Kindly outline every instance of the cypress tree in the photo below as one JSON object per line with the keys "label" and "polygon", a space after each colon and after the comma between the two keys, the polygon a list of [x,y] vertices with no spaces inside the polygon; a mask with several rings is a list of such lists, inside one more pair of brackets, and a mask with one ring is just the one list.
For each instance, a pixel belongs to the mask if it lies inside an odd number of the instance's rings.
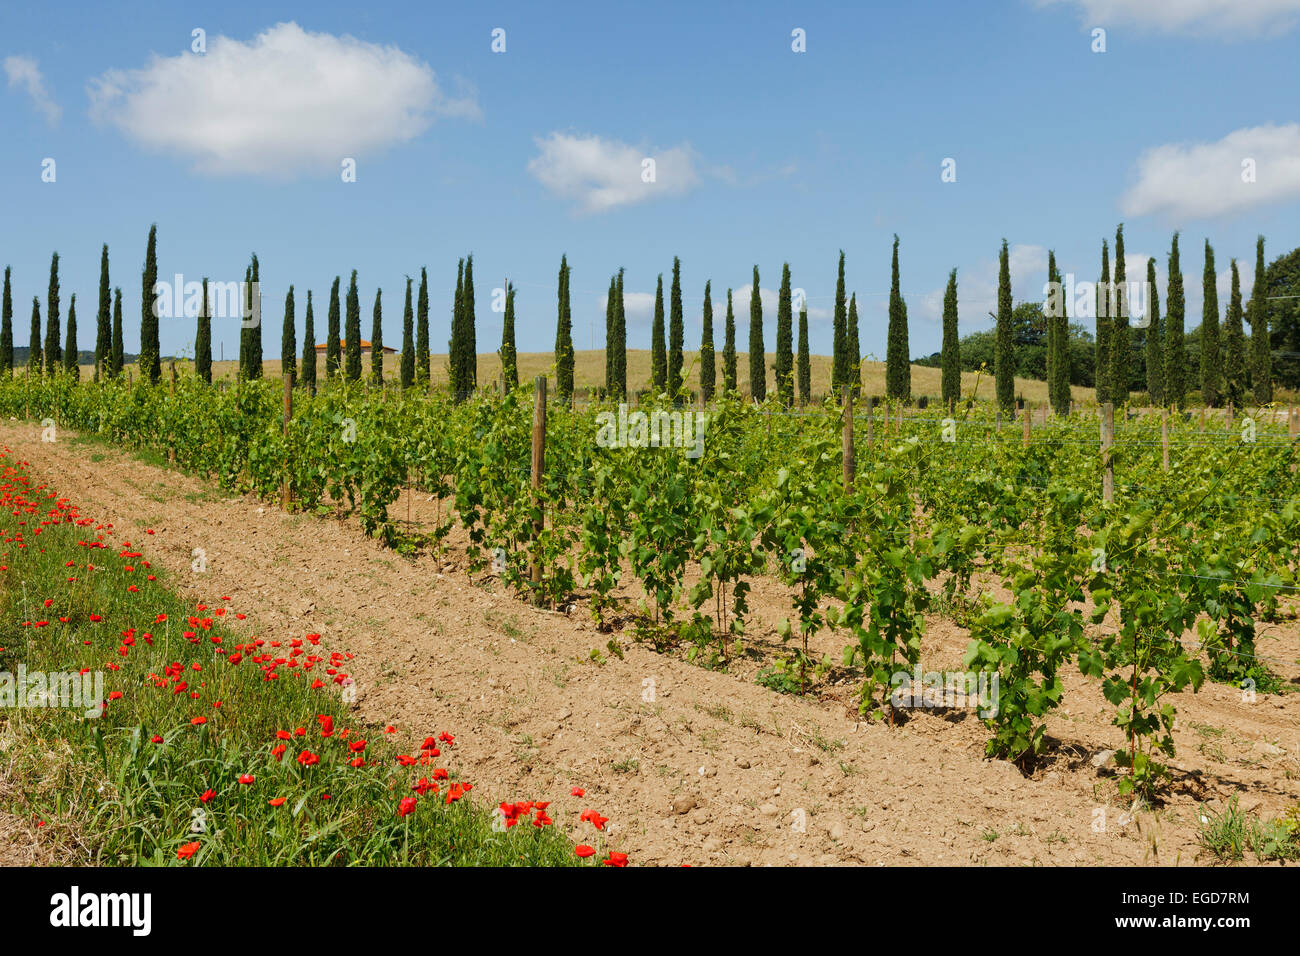
{"label": "cypress tree", "polygon": [[[475,325],[476,321],[475,301],[473,281],[473,257],[471,253],[466,259],[462,305],[462,337],[464,345],[462,363],[463,384],[465,389],[464,397],[469,397],[477,389],[477,354]],[[572,380],[570,375],[570,391]]]}
{"label": "cypress tree", "polygon": [[415,374],[414,314],[412,300],[412,278],[407,275],[403,319],[403,331],[400,370],[400,385],[402,389],[408,389],[414,384]]}
{"label": "cypress tree", "polygon": [[950,273],[944,297],[942,319],[943,334],[941,352],[941,397],[944,408],[954,407],[961,397],[961,375],[958,319],[957,270],[953,269]]}
{"label": "cypress tree", "polygon": [[243,317],[240,328],[238,370],[238,381],[245,381],[251,378],[250,364],[250,331],[247,324],[253,320],[254,314],[254,301],[251,264],[246,269],[243,291]]}
{"label": "cypress tree", "polygon": [[1129,399],[1130,381],[1130,333],[1128,319],[1125,258],[1122,227],[1121,223],[1116,232],[1114,291],[1113,301],[1115,307],[1111,327],[1110,356],[1110,384],[1112,400],[1116,405],[1126,405]]}
{"label": "cypress tree", "polygon": [[357,270],[353,269],[351,275],[350,284],[346,295],[344,337],[344,374],[345,380],[353,382],[359,381],[361,377],[361,334],[359,304],[359,293],[357,285]]}
{"label": "cypress tree", "polygon": [[326,377],[327,381],[339,374],[341,368],[340,289],[340,277],[336,276],[333,282],[327,316],[326,371]]}
{"label": "cypress tree", "polygon": [[801,405],[807,405],[811,400],[811,369],[806,298],[801,303],[801,309],[799,315],[797,371],[799,401]]}
{"label": "cypress tree", "polygon": [[66,330],[66,340],[63,352],[64,369],[72,378],[74,382],[79,380],[79,351],[77,341],[77,328],[75,306],[76,297],[75,292],[71,297]]}
{"label": "cypress tree", "polygon": [[996,323],[995,356],[995,376],[997,401],[1000,408],[1008,412],[1014,408],[1015,400],[1014,371],[1015,373],[1012,333],[1012,302],[1008,242],[1003,239],[1000,255],[998,297],[998,311]]}
{"label": "cypress tree", "polygon": [[624,291],[624,271],[621,267],[618,274],[616,293],[616,349],[617,377],[615,383],[616,393],[621,400],[625,400],[627,393],[627,374],[626,370],[627,348],[627,336]]}
{"label": "cypress tree", "polygon": [[1163,405],[1165,400],[1164,345],[1154,257],[1147,260],[1147,289],[1149,323],[1146,329],[1146,340],[1145,344],[1147,389],[1150,403],[1154,405]]}
{"label": "cypress tree", "polygon": [[455,291],[451,327],[451,336],[448,347],[448,367],[449,389],[456,403],[462,401],[465,395],[463,369],[463,325],[464,259],[458,260],[458,276]]}
{"label": "cypress tree", "polygon": [[676,401],[682,388],[683,355],[684,345],[684,325],[680,276],[680,260],[675,255],[673,263],[673,273],[670,298],[669,346],[668,359],[668,389]]}
{"label": "cypress tree", "polygon": [[102,374],[107,374],[112,345],[111,310],[112,301],[109,274],[109,263],[108,246],[104,243],[101,254],[101,267],[96,328],[96,338],[93,380],[98,382]]}
{"label": "cypress tree", "polygon": [[847,304],[845,284],[845,255],[842,249],[839,255],[838,273],[836,286],[833,325],[833,347],[831,388],[838,402],[839,396],[839,387],[848,381],[848,366],[846,355],[848,343],[847,332]]}
{"label": "cypress tree", "polygon": [[416,322],[416,353],[415,380],[421,389],[427,389],[430,379],[429,299],[428,292],[427,269],[421,266],[421,279],[417,301]]}
{"label": "cypress tree", "polygon": [[664,308],[662,274],[658,278],[652,329],[652,354],[651,385],[656,396],[664,391],[667,385],[667,366],[664,321]]}
{"label": "cypress tree", "polygon": [[1096,330],[1095,355],[1096,398],[1099,405],[1113,401],[1111,349],[1111,304],[1113,300],[1113,291],[1110,280],[1109,248],[1107,241],[1103,239],[1102,264],[1102,274],[1096,289]]}
{"label": "cypress tree", "polygon": [[793,325],[791,278],[789,264],[784,262],[778,301],[778,310],[774,364],[777,395],[781,403],[789,408],[794,402],[794,386]]}
{"label": "cypress tree", "polygon": [[612,395],[616,373],[616,368],[614,356],[615,344],[616,308],[615,302],[616,286],[616,277],[611,275],[607,296],[605,315],[605,392],[606,397]]}
{"label": "cypress tree", "polygon": [[202,279],[202,300],[196,326],[195,355],[195,367],[197,376],[209,384],[212,380],[211,367],[211,313],[209,299],[208,277]]}
{"label": "cypress tree", "polygon": [[382,295],[382,289],[377,289],[372,315],[371,364],[371,379],[373,386],[382,387],[383,383],[382,309],[381,301]]}
{"label": "cypress tree", "polygon": [[1053,290],[1047,316],[1049,360],[1049,400],[1056,415],[1068,415],[1070,404],[1070,365],[1068,327],[1068,313],[1065,301],[1062,282],[1053,251],[1049,251],[1049,281]]}
{"label": "cypress tree", "polygon": [[1251,297],[1247,310],[1247,316],[1251,326],[1251,377],[1256,404],[1265,405],[1273,401],[1271,358],[1271,345],[1269,333],[1269,311],[1263,294],[1265,287],[1264,236],[1257,237],[1255,270]]}
{"label": "cypress tree", "polygon": [[293,387],[297,382],[296,310],[293,284],[291,284],[286,296],[284,317],[282,331],[281,366],[282,376],[287,374]]}
{"label": "cypress tree", "polygon": [[749,350],[749,371],[751,399],[760,403],[766,400],[766,363],[764,345],[762,307],[758,266],[754,265],[750,299]]}
{"label": "cypress tree", "polygon": [[253,253],[251,263],[251,277],[252,285],[250,292],[252,307],[252,315],[249,332],[249,354],[248,377],[255,380],[263,378],[263,342],[261,314],[262,316],[260,285],[260,267],[257,255]]}
{"label": "cypress tree", "polygon": [[729,394],[737,392],[737,359],[735,335],[735,322],[732,290],[728,288],[727,297],[727,307],[724,330],[723,373],[723,386],[724,394]]}
{"label": "cypress tree", "polygon": [[517,354],[515,340],[515,288],[513,284],[507,283],[501,354],[505,389],[509,391],[517,387],[518,383]]}
{"label": "cypress tree", "polygon": [[845,383],[852,386],[854,397],[860,392],[862,365],[859,336],[859,318],[856,302],[856,292],[850,296],[846,326],[846,347],[845,354],[846,374]]}
{"label": "cypress tree", "polygon": [[1229,306],[1226,313],[1223,332],[1224,360],[1224,397],[1239,409],[1248,395],[1246,373],[1242,299],[1238,266],[1235,257],[1230,260],[1231,276],[1231,289]]}
{"label": "cypress tree", "polygon": [[39,374],[42,366],[41,324],[39,308],[39,298],[34,296],[29,339],[29,350],[28,367],[29,375]]}
{"label": "cypress tree", "polygon": [[1219,313],[1217,301],[1217,280],[1215,272],[1213,249],[1206,238],[1203,278],[1203,311],[1200,347],[1200,364],[1202,399],[1206,407],[1218,407],[1222,402],[1222,374],[1219,338]]}
{"label": "cypress tree", "polygon": [[58,271],[59,256],[56,251],[52,257],[47,298],[46,335],[44,352],[46,372],[51,374],[62,365],[62,351],[60,345],[60,303]]}
{"label": "cypress tree", "polygon": [[120,287],[115,287],[114,292],[112,348],[112,373],[114,377],[120,376],[123,370],[124,361],[122,298]]}
{"label": "cypress tree", "polygon": [[1179,258],[1178,233],[1174,232],[1169,257],[1166,328],[1165,333],[1165,385],[1164,396],[1166,404],[1182,409],[1186,402],[1186,382],[1184,330],[1185,326],[1185,299]]}
{"label": "cypress tree", "polygon": [[715,392],[716,380],[716,361],[714,348],[713,315],[711,296],[711,279],[706,284],[703,306],[701,347],[700,348],[700,372],[699,372],[702,401],[706,403],[712,401]]}
{"label": "cypress tree", "polygon": [[889,397],[907,403],[911,401],[909,341],[905,303],[901,295],[899,272],[899,237],[895,233],[894,238],[891,269],[891,282],[886,363],[886,389]]}
{"label": "cypress tree", "polygon": [[11,377],[13,369],[13,343],[11,277],[11,268],[6,266],[4,278],[2,306],[0,304],[0,376],[7,378]]}
{"label": "cypress tree", "polygon": [[315,340],[312,292],[309,289],[306,308],[303,349],[301,367],[301,383],[308,388],[310,394],[315,396],[317,384],[317,353]]}
{"label": "cypress tree", "polygon": [[149,233],[142,279],[141,345],[138,363],[141,379],[156,385],[161,378],[161,367],[159,329],[159,319],[154,290],[157,280],[157,226],[153,223]]}
{"label": "cypress tree", "polygon": [[575,357],[572,339],[571,311],[569,294],[570,270],[567,264],[567,256],[562,255],[559,277],[557,324],[555,347],[557,400],[561,403],[567,405],[571,403],[573,394]]}

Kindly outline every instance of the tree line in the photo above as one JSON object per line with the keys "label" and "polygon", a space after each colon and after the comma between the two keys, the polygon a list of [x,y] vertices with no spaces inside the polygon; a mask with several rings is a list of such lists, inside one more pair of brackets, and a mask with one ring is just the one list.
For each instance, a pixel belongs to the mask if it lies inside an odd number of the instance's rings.
{"label": "tree line", "polygon": [[[1098,401],[1123,404],[1140,391],[1151,404],[1181,407],[1196,393],[1206,406],[1272,401],[1275,352],[1283,385],[1300,385],[1300,298],[1283,291],[1300,289],[1300,249],[1265,266],[1263,236],[1257,240],[1254,289],[1244,307],[1237,260],[1231,260],[1231,294],[1220,325],[1213,247],[1205,240],[1202,323],[1187,333],[1178,232],[1171,243],[1163,318],[1153,259],[1147,262],[1143,321],[1132,323],[1122,223],[1115,232],[1113,274],[1109,240],[1102,242],[1100,276],[1091,310],[1067,301],[1053,250],[1048,255],[1049,293],[1045,302],[1012,303],[1008,243],[1001,243],[995,328],[959,338],[957,269],[950,271],[943,301],[941,351],[917,362],[941,367],[941,398],[945,405],[961,400],[961,371],[993,366],[995,400],[1002,409],[1014,409],[1016,375],[1046,379],[1050,403],[1060,414],[1069,410],[1071,384],[1096,387]],[[777,399],[786,406],[812,401],[807,302],[800,299],[796,334],[790,266],[785,262],[778,293],[773,369]],[[658,277],[651,330],[650,390],[685,398],[685,332],[680,258],[674,257],[666,309],[662,272]],[[69,299],[66,326],[61,326],[58,252],[52,255],[42,335],[41,302],[33,297],[28,372],[80,376],[75,294]],[[324,378],[362,379],[360,292],[355,269],[343,295],[340,276],[334,277],[328,302]],[[459,259],[448,346],[449,391],[460,402],[478,388],[473,255]],[[833,315],[832,392],[861,391],[862,369],[857,296],[846,292],[844,253],[840,250]],[[702,400],[738,390],[734,290],[727,289],[722,348],[722,383],[717,382],[712,280],[704,283],[699,378]],[[398,385],[427,387],[430,380],[428,274],[422,266],[417,295],[406,277]],[[899,237],[893,237],[885,367],[886,398],[906,403],[912,401],[907,306],[900,290]],[[108,246],[102,246],[93,378],[116,377],[123,371],[121,288],[110,285]],[[625,401],[628,395],[624,268],[608,282],[603,395]],[[313,293],[306,293],[304,344],[298,359],[295,290],[291,284],[285,298],[281,348],[282,373],[314,391],[318,382]],[[161,377],[157,284],[157,224],[150,228],[142,274],[140,371],[153,384]],[[238,378],[255,380],[264,374],[259,260],[253,253],[244,275]],[[569,264],[564,254],[558,271],[555,359],[557,398],[570,402],[575,388]],[[749,298],[748,387],[755,402],[767,398],[767,370],[759,267],[754,265]],[[504,319],[499,353],[506,388],[519,384],[515,340],[515,286],[507,280],[502,288]],[[195,372],[211,382],[212,308],[208,278],[204,276],[195,335]],[[11,270],[6,266],[0,324],[0,375],[14,369]],[[383,385],[382,289],[376,290],[371,318],[369,382]],[[1071,307],[1078,317],[1095,314],[1095,337],[1069,317]]]}

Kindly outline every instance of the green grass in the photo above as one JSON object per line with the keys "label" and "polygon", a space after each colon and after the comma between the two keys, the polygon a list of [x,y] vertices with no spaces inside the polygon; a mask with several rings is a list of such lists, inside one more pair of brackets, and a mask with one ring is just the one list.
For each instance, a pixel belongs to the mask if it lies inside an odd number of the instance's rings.
{"label": "green grass", "polygon": [[1230,862],[1242,860],[1248,850],[1261,860],[1300,860],[1300,816],[1293,813],[1282,819],[1271,821],[1262,821],[1238,808],[1238,799],[1235,795],[1221,812],[1205,810],[1200,827],[1199,841],[1201,845],[1221,861]]}
{"label": "green grass", "polygon": [[[478,805],[469,793],[448,805],[445,798],[456,781],[455,746],[440,741],[441,755],[419,756],[423,737],[456,728],[411,728],[413,765],[403,766],[392,734],[350,720],[336,681],[350,670],[348,661],[306,638],[277,647],[272,641],[254,645],[247,623],[213,613],[226,604],[215,594],[204,612],[184,602],[137,555],[135,532],[121,532],[133,545],[108,536],[100,549],[94,524],[79,522],[74,508],[27,487],[25,477],[1,457],[0,497],[6,505],[0,528],[0,674],[8,675],[10,691],[20,664],[28,673],[102,672],[107,708],[97,719],[74,707],[0,707],[0,773],[9,781],[0,808],[43,821],[43,839],[56,841],[72,862],[118,865],[567,865],[579,863],[567,838],[552,826],[519,825],[497,832],[497,811]],[[411,786],[439,770],[438,792],[414,793]],[[416,797],[416,807],[405,817],[397,812],[404,797]],[[178,860],[178,849],[199,844],[189,861]],[[304,751],[320,757],[314,766],[295,760]],[[333,720],[334,734],[324,736],[324,716]]]}

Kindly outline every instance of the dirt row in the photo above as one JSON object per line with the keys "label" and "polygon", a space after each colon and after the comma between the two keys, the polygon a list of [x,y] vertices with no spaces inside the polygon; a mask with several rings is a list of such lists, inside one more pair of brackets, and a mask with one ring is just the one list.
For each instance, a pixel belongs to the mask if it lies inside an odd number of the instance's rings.
{"label": "dirt row", "polygon": [[[782,695],[755,684],[752,665],[714,672],[616,633],[622,656],[612,655],[581,604],[567,613],[533,608],[508,595],[490,575],[470,579],[453,556],[401,557],[364,536],[353,522],[284,512],[269,503],[224,494],[215,485],[65,432],[57,443],[42,443],[37,426],[0,423],[0,443],[29,463],[33,476],[131,539],[196,602],[228,594],[261,636],[276,640],[318,631],[331,648],[354,652],[358,717],[395,727],[414,746],[431,731],[456,734],[454,761],[484,800],[551,799],[556,823],[587,843],[597,836],[577,815],[588,806],[611,818],[603,839],[641,865],[714,864],[1185,864],[1214,862],[1197,842],[1199,818],[1234,795],[1263,817],[1279,813],[1300,798],[1300,695],[1260,695],[1248,702],[1238,690],[1208,683],[1198,695],[1180,695],[1174,781],[1164,806],[1132,814],[1118,795],[1106,752],[1122,743],[1098,684],[1070,674],[1064,704],[1048,724],[1055,755],[1028,778],[1008,763],[983,758],[987,731],[969,711],[918,711],[902,726],[862,722],[853,707],[856,687],[832,684],[815,700]],[[754,644],[779,645],[774,626],[791,612],[783,588],[758,580],[747,629]],[[968,639],[965,630],[938,616],[929,618],[921,665],[926,670],[956,669]],[[1295,624],[1266,627],[1259,649],[1290,684],[1300,683]],[[434,505],[420,494],[393,505],[394,515],[432,516]],[[837,659],[844,635],[827,634],[815,648]]]}

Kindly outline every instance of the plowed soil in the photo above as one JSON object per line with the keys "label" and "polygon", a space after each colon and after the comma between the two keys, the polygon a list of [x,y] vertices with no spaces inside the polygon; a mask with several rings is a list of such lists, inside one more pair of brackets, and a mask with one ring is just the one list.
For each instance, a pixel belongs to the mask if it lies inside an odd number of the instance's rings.
{"label": "plowed soil", "polygon": [[[1242,807],[1268,818],[1300,799],[1300,694],[1258,695],[1250,702],[1239,690],[1216,684],[1179,696],[1173,781],[1162,805],[1130,814],[1103,753],[1122,744],[1097,682],[1070,673],[1063,707],[1048,721],[1053,753],[1029,775],[982,754],[987,732],[972,711],[916,710],[902,726],[863,722],[856,713],[856,681],[835,671],[808,697],[785,696],[754,683],[758,669],[780,645],[775,625],[790,612],[781,586],[757,580],[746,634],[751,653],[725,671],[711,670],[633,640],[632,630],[599,633],[581,601],[567,612],[536,609],[511,596],[492,575],[470,577],[457,559],[440,555],[400,556],[364,536],[353,521],[285,513],[271,503],[226,494],[212,484],[63,431],[57,443],[42,443],[35,425],[0,423],[0,442],[29,463],[34,478],[77,503],[84,514],[115,525],[196,602],[228,594],[259,636],[279,640],[318,631],[331,648],[354,652],[358,718],[395,727],[415,748],[429,732],[447,730],[457,736],[452,760],[484,800],[550,799],[556,822],[585,843],[597,836],[577,815],[588,806],[611,818],[604,839],[640,865],[885,864],[1209,864],[1216,860],[1198,845],[1199,818],[1237,794]],[[958,669],[969,635],[938,614],[929,618],[921,665],[926,670]],[[1300,684],[1295,620],[1263,627],[1258,651],[1293,689]],[[393,515],[431,520],[435,505],[419,493],[392,506]],[[813,647],[837,660],[845,636],[828,632]],[[197,548],[207,561],[204,572],[192,570]],[[612,635],[622,650],[621,659],[605,648]]]}

